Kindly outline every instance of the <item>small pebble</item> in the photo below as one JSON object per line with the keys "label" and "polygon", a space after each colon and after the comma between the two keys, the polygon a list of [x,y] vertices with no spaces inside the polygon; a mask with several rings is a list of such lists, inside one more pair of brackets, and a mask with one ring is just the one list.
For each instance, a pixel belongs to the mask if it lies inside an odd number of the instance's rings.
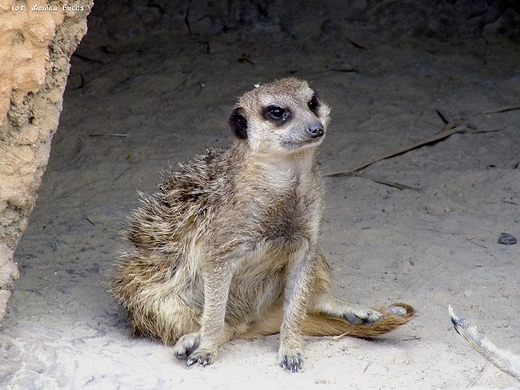
{"label": "small pebble", "polygon": [[330,382],[326,379],[322,378],[316,378],[314,381],[315,384],[327,384]]}
{"label": "small pebble", "polygon": [[498,239],[498,244],[508,245],[512,245],[517,243],[517,239],[515,237],[508,233],[502,232],[504,233],[501,233]]}

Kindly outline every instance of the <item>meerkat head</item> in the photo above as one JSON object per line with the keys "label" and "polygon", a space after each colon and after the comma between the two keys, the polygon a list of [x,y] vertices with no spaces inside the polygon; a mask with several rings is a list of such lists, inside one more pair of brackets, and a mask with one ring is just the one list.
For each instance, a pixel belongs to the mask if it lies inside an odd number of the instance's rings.
{"label": "meerkat head", "polygon": [[253,90],[244,94],[239,100],[231,114],[229,124],[237,138],[245,142],[255,152],[261,151],[291,153],[307,148],[316,148],[324,138],[329,120],[330,109],[325,103],[321,101],[314,90],[304,81],[293,78],[286,78],[272,83],[260,86]]}

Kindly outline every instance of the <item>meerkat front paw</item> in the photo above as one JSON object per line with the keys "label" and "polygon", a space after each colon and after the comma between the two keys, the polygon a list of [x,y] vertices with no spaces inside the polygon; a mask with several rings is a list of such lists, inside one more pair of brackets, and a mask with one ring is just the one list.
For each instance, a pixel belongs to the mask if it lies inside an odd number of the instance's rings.
{"label": "meerkat front paw", "polygon": [[195,333],[190,333],[183,336],[178,340],[174,347],[174,356],[180,359],[183,359],[191,355],[193,351],[197,349],[200,343],[200,332],[193,332]]}
{"label": "meerkat front paw", "polygon": [[279,364],[284,370],[294,372],[298,372],[303,366],[303,355],[301,351],[297,350],[296,351],[283,353],[285,352],[280,351],[279,356]]}
{"label": "meerkat front paw", "polygon": [[352,324],[355,325],[362,325],[371,326],[381,321],[385,316],[383,313],[371,309],[359,307],[353,307],[344,314],[344,318]]}
{"label": "meerkat front paw", "polygon": [[196,364],[200,365],[204,367],[214,363],[216,359],[217,355],[217,351],[211,351],[200,348],[191,353],[186,363],[186,369]]}

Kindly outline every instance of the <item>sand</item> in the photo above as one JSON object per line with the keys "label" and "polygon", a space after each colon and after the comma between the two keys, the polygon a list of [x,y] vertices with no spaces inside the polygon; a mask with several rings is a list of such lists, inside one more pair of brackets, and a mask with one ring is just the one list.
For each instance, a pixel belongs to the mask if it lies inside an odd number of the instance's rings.
{"label": "sand", "polygon": [[[269,38],[244,39],[232,32],[213,38],[176,40],[160,34],[147,42],[100,51],[88,34],[73,61],[59,128],[53,140],[51,157],[30,223],[15,254],[22,277],[17,281],[0,334],[0,389],[167,389],[181,387],[225,389],[287,388],[406,389],[508,388],[518,383],[482,359],[459,340],[448,319],[448,303],[476,324],[499,345],[520,352],[520,319],[519,288],[520,244],[507,246],[496,243],[503,231],[520,238],[520,52],[517,45],[504,39],[449,42],[384,35],[375,29],[343,26],[344,34],[359,46],[323,31],[306,40],[296,40],[279,31],[269,32]],[[276,366],[277,335],[253,341],[232,341],[221,348],[218,361],[210,367],[185,369],[182,361],[175,360],[171,348],[151,340],[130,338],[124,312],[106,291],[121,245],[119,230],[129,212],[137,206],[138,191],[151,192],[165,170],[211,147],[224,147],[232,141],[226,120],[237,97],[257,84],[288,76],[306,78],[332,108],[332,120],[318,160],[324,174],[349,170],[371,160],[433,136],[446,125],[436,111],[467,130],[440,141],[376,163],[361,172],[365,177],[324,178],[327,189],[322,244],[334,269],[337,295],[346,300],[374,307],[401,300],[415,306],[419,314],[410,324],[377,340],[306,338],[304,370],[293,375]],[[404,190],[376,182],[382,179],[412,187]],[[518,109],[501,112],[501,108],[513,106]]]}

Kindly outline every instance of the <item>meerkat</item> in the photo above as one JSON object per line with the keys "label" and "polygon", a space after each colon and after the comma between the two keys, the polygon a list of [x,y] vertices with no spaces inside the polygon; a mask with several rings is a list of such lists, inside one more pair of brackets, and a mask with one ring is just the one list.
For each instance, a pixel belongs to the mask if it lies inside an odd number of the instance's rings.
{"label": "meerkat", "polygon": [[520,380],[520,356],[500,348],[484,336],[478,332],[477,328],[468,321],[466,319],[457,317],[452,308],[449,304],[449,313],[451,321],[456,331],[466,343],[501,370],[519,380]]}
{"label": "meerkat", "polygon": [[142,196],[142,205],[130,218],[124,233],[127,245],[111,285],[112,294],[127,309],[134,334],[152,337],[173,346],[174,356],[186,359],[186,368],[196,364],[204,366],[215,362],[218,347],[234,338],[250,339],[265,335],[280,333],[278,364],[288,371],[298,371],[302,366],[302,335],[347,335],[361,337],[373,337],[390,331],[412,319],[416,310],[407,304],[395,303],[378,311],[343,302],[332,296],[331,270],[320,247],[320,229],[322,222],[323,186],[316,162],[317,148],[325,137],[330,109],[304,81],[288,78],[255,88],[241,97],[231,113],[229,124],[236,138],[229,148],[209,150],[175,172],[167,174],[155,194]]}

